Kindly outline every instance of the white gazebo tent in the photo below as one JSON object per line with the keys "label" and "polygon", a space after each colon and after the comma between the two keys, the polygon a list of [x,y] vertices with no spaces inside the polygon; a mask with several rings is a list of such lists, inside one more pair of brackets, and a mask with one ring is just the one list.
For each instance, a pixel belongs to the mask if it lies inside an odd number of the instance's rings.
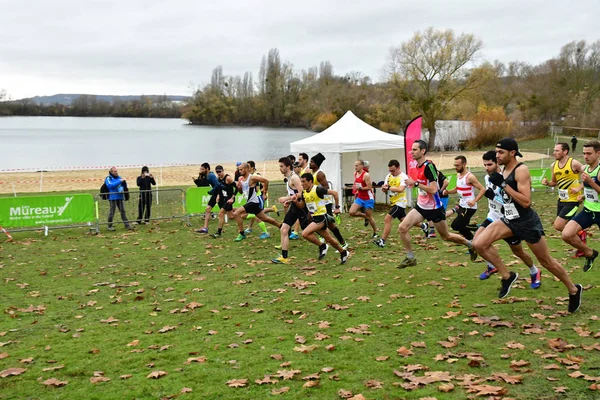
{"label": "white gazebo tent", "polygon": [[[391,159],[395,159],[399,161],[401,169],[405,170],[404,136],[391,134],[379,130],[366,123],[349,111],[341,119],[327,129],[317,134],[290,144],[291,152],[296,155],[301,152],[305,152],[311,157],[319,152],[323,154],[326,158],[321,167],[332,185],[332,189],[337,191],[342,202],[344,184],[353,183],[354,177],[354,162],[359,159],[366,160],[370,163],[369,172],[373,182],[377,183],[384,180],[388,172],[388,164]],[[376,201],[381,202],[383,198],[379,194]]]}

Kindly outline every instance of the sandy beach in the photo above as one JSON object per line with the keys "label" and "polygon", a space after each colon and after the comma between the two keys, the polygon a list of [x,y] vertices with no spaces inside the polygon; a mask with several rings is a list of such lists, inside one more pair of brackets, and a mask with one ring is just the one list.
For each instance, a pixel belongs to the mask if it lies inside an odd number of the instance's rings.
{"label": "sandy beach", "polygon": [[[98,190],[109,172],[105,169],[81,169],[73,171],[23,172],[5,173],[0,171],[0,193],[47,192],[77,190]],[[193,186],[193,178],[198,177],[199,165],[190,165],[186,166],[167,166],[150,168],[159,186],[163,187],[170,186]],[[454,157],[461,154],[467,157],[472,167],[479,167],[482,152],[432,152],[428,156],[441,170],[453,169]],[[281,180],[278,163],[275,159],[268,161],[257,161],[257,170],[269,180]],[[119,174],[129,181],[131,186],[135,187],[135,179],[140,173],[141,168],[119,168]],[[532,152],[524,152],[521,161],[530,161],[547,159],[546,155]],[[235,170],[235,163],[223,163],[223,167],[227,173],[233,174]],[[552,160],[544,161],[544,166],[549,166]],[[211,165],[213,170],[216,165]]]}

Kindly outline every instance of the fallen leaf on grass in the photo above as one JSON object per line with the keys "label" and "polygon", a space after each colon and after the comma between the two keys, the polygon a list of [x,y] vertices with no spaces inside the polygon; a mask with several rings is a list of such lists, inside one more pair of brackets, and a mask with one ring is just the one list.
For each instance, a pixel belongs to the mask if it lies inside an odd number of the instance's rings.
{"label": "fallen leaf on grass", "polygon": [[191,388],[189,388],[185,387],[181,389],[180,393],[189,393],[193,391]]}
{"label": "fallen leaf on grass", "polygon": [[100,320],[101,323],[114,323],[119,322],[119,320],[111,316],[111,317],[107,318],[109,319]]}
{"label": "fallen leaf on grass", "polygon": [[377,361],[385,361],[389,359],[389,356],[379,356],[374,359]]}
{"label": "fallen leaf on grass", "polygon": [[0,360],[5,359],[3,358],[8,358],[9,356],[9,354],[7,353],[0,353]]}
{"label": "fallen leaf on grass", "polygon": [[293,350],[297,352],[306,353],[304,354],[314,351],[317,347],[318,349],[318,345],[312,345],[308,346],[302,345],[297,347],[296,348],[295,346]]}
{"label": "fallen leaf on grass", "polygon": [[256,378],[255,383],[259,385],[270,384],[274,384],[278,383],[278,380],[273,380],[270,375],[265,375],[263,379],[257,379]]}
{"label": "fallen leaf on grass", "polygon": [[397,349],[397,354],[403,357],[413,356],[411,355],[415,354],[410,350],[404,346],[401,347]]}
{"label": "fallen leaf on grass", "polygon": [[131,347],[136,346],[141,342],[139,340],[135,340],[127,344],[127,347]]}
{"label": "fallen leaf on grass", "polygon": [[16,376],[20,375],[26,371],[28,369],[22,368],[10,368],[0,372],[0,378],[4,378],[10,376]]}
{"label": "fallen leaf on grass", "polygon": [[45,368],[42,370],[45,372],[53,371],[58,370],[64,368],[64,365],[57,365],[57,366]]}
{"label": "fallen leaf on grass", "polygon": [[154,371],[147,375],[147,378],[152,379],[158,379],[164,376],[168,375],[168,373],[164,371],[158,370],[159,371]]}
{"label": "fallen leaf on grass", "polygon": [[61,387],[67,385],[68,383],[68,381],[61,381],[55,378],[51,378],[46,380],[41,384],[43,384],[47,386]]}
{"label": "fallen leaf on grass", "polygon": [[285,393],[289,391],[291,389],[288,387],[283,387],[279,389],[273,389],[271,393],[274,395],[277,395]]}
{"label": "fallen leaf on grass", "polygon": [[98,383],[107,382],[111,380],[112,379],[102,376],[95,376],[90,378],[90,383],[94,384]]}
{"label": "fallen leaf on grass", "polygon": [[33,363],[34,359],[32,357],[28,357],[30,358],[22,359],[18,362],[25,364],[29,364]]}
{"label": "fallen leaf on grass", "polygon": [[485,396],[489,395],[494,396],[499,396],[503,395],[507,393],[507,389],[503,387],[499,386],[485,385],[470,385],[467,390],[470,393],[475,393],[479,396]]}
{"label": "fallen leaf on grass", "polygon": [[248,379],[231,379],[226,382],[227,386],[234,388],[242,387],[246,387],[248,383]]}
{"label": "fallen leaf on grass", "polygon": [[188,358],[186,362],[183,363],[187,365],[188,365],[194,362],[197,363],[203,363],[207,361],[207,358],[204,356],[200,356],[202,357],[196,357]]}
{"label": "fallen leaf on grass", "polygon": [[309,388],[318,386],[320,382],[319,380],[310,380],[312,381],[308,381],[302,386],[305,388]]}
{"label": "fallen leaf on grass", "polygon": [[377,389],[381,389],[383,384],[383,382],[375,380],[370,380],[365,382],[365,386],[369,388],[374,390]]}
{"label": "fallen leaf on grass", "polygon": [[169,325],[165,326],[159,330],[158,329],[158,333],[165,333],[176,329],[176,326],[167,326]]}
{"label": "fallen leaf on grass", "polygon": [[566,393],[568,389],[569,388],[565,387],[561,386],[562,387],[555,387],[554,389],[555,393]]}
{"label": "fallen leaf on grass", "polygon": [[119,379],[124,380],[128,379],[132,377],[132,374],[124,374],[126,375],[121,375],[119,378]]}
{"label": "fallen leaf on grass", "polygon": [[454,389],[454,385],[450,383],[446,384],[440,384],[442,385],[438,386],[438,390],[442,392],[447,393],[453,390]]}

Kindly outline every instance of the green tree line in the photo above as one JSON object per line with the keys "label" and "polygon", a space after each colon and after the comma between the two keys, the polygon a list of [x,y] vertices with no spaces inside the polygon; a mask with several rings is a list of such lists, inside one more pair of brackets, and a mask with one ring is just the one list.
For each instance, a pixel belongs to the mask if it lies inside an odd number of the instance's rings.
{"label": "green tree line", "polygon": [[150,118],[181,118],[183,106],[169,100],[166,95],[160,96],[141,96],[139,100],[126,101],[115,99],[111,102],[99,99],[94,95],[81,95],[69,105],[65,105],[57,103],[47,105],[37,104],[31,100],[7,101],[0,103],[0,116],[18,115],[23,116],[69,116],[92,117],[127,117]]}

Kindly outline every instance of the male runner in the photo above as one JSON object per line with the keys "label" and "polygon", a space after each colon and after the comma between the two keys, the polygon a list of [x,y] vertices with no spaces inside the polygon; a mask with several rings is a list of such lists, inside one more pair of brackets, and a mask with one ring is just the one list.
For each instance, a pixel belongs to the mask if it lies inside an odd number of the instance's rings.
{"label": "male runner", "polygon": [[401,222],[406,215],[406,211],[407,201],[405,187],[406,189],[406,180],[408,177],[405,173],[400,170],[400,165],[398,160],[393,159],[389,161],[388,166],[389,173],[386,177],[382,189],[383,193],[391,192],[390,202],[392,207],[385,217],[382,238],[373,240],[373,243],[382,248],[384,247],[391,230],[392,222],[396,217]]}
{"label": "male runner", "polygon": [[[372,190],[372,184],[370,174],[364,170],[364,160],[357,160],[355,163],[355,171],[354,178],[353,193],[356,197],[349,211],[350,216],[361,218],[366,220],[371,226],[373,230],[372,240],[378,238],[377,231],[377,227],[372,215],[374,207],[374,198]],[[360,211],[361,207],[366,208],[364,213]]]}
{"label": "male runner", "polygon": [[[455,188],[449,190],[445,189],[444,194],[453,194],[458,193],[459,197],[459,205],[458,209],[453,209],[457,216],[451,224],[451,228],[458,232],[468,240],[473,240],[473,232],[466,226],[470,224],[470,220],[477,210],[477,202],[485,195],[485,190],[474,174],[466,169],[467,163],[466,157],[460,155],[454,158],[454,167],[457,173],[457,183]],[[475,197],[475,187],[479,191]]]}
{"label": "male runner", "polygon": [[[302,230],[302,236],[307,240],[319,247],[319,260],[325,258],[328,248],[327,242],[340,252],[341,265],[345,263],[349,256],[349,252],[341,247],[340,243],[327,231],[327,219],[331,218],[327,213],[325,202],[326,195],[332,195],[337,205],[339,202],[338,192],[332,190],[328,190],[320,186],[314,185],[313,179],[313,175],[309,173],[304,173],[301,178],[301,183],[304,190],[302,196],[292,196],[292,199],[299,208],[305,208],[309,213],[311,220],[310,224]],[[314,233],[318,233],[324,238],[327,243],[321,243]],[[340,206],[336,205],[334,213],[339,213]]]}
{"label": "male runner", "polygon": [[569,302],[568,311],[572,313],[580,307],[583,288],[580,284],[575,285],[566,271],[550,254],[539,215],[531,207],[531,177],[527,166],[517,161],[516,156],[522,156],[518,149],[518,144],[514,139],[506,138],[499,141],[496,145],[496,153],[498,165],[505,165],[502,173],[494,172],[488,178],[491,183],[499,187],[503,200],[503,218],[490,224],[475,240],[475,247],[481,256],[498,269],[498,273],[502,276],[502,285],[499,294],[499,298],[504,298],[509,294],[512,284],[518,279],[518,274],[509,270],[500,257],[498,251],[493,245],[496,241],[514,236],[525,241],[540,263],[563,283],[567,287],[569,294]]}
{"label": "male runner", "polygon": [[467,246],[473,262],[477,257],[477,253],[474,249],[471,242],[462,236],[455,234],[449,232],[446,220],[445,211],[439,197],[437,177],[437,170],[434,164],[425,157],[427,150],[427,144],[422,140],[417,140],[412,145],[411,152],[413,160],[417,161],[417,180],[408,177],[405,182],[408,187],[416,187],[418,191],[417,205],[409,212],[400,225],[400,235],[407,255],[398,268],[405,268],[411,266],[415,266],[417,262],[412,249],[409,229],[425,220],[433,222],[436,229],[442,239]]}
{"label": "male runner", "polygon": [[299,153],[298,158],[298,163],[301,169],[301,174],[303,174],[307,172],[310,172],[309,162],[309,158],[307,153]]}
{"label": "male runner", "polygon": [[[484,229],[492,223],[502,218],[502,208],[503,200],[500,188],[489,181],[489,176],[493,173],[497,173],[501,172],[497,162],[495,151],[491,150],[483,154],[483,162],[486,173],[484,180],[486,185],[485,196],[488,200],[488,214],[486,218],[475,233],[474,238],[478,237]],[[530,287],[537,290],[541,285],[541,270],[535,266],[533,261],[527,252],[525,252],[521,244],[521,239],[515,236],[503,240],[510,246],[511,251],[525,263],[530,268]],[[498,271],[492,264],[488,262],[486,269],[479,277],[481,280],[485,280]]]}
{"label": "male runner", "polygon": [[[266,215],[264,211],[264,200],[268,194],[268,189],[269,181],[265,178],[258,175],[251,175],[248,163],[242,163],[239,168],[241,176],[237,184],[238,189],[244,196],[246,200],[246,204],[242,207],[237,208],[233,214],[237,222],[239,234],[234,241],[240,241],[246,239],[246,235],[243,228],[243,219],[249,214],[253,214],[262,222],[266,222],[279,228],[281,227],[281,223]],[[257,195],[257,187],[259,183],[263,183],[263,191],[261,196]]]}
{"label": "male runner", "polygon": [[[267,230],[266,225],[262,220],[258,224],[262,232],[258,239],[267,239],[271,237]],[[250,221],[248,227],[245,231],[246,236],[251,233],[255,218],[255,214],[249,213],[246,218]],[[261,175],[256,170],[255,162],[251,160],[247,162],[249,169],[250,175]],[[276,212],[279,213],[275,205],[272,207],[265,207],[263,210],[265,214],[272,212]],[[262,184],[260,182],[257,186],[257,196],[261,197]],[[268,204],[268,198],[264,197],[265,204]]]}
{"label": "male runner", "polygon": [[212,238],[220,238],[222,233],[223,228],[225,221],[225,215],[227,215],[229,219],[233,219],[233,204],[235,200],[236,183],[233,178],[229,174],[225,174],[222,166],[218,165],[215,170],[219,182],[218,205],[220,209],[218,216],[219,219],[218,224],[218,229],[216,233],[212,234]]}
{"label": "male runner", "polygon": [[[325,158],[321,153],[318,153],[310,159],[309,167],[306,172],[313,174],[313,180],[314,184],[318,184],[328,190],[330,189],[328,180],[324,172],[320,168]],[[348,248],[348,244],[344,239],[339,229],[336,224],[333,209],[334,205],[333,202],[334,198],[330,195],[326,195],[325,201],[327,212],[330,217],[327,221],[328,223],[328,227],[345,250]],[[339,216],[338,212],[335,216]]]}
{"label": "male runner", "polygon": [[600,226],[600,202],[599,198],[600,188],[600,141],[590,141],[583,145],[583,154],[586,165],[581,176],[584,186],[584,206],[583,210],[567,223],[562,232],[562,240],[579,250],[587,258],[582,271],[587,272],[592,269],[594,260],[598,256],[599,252],[591,248],[585,243],[581,239],[578,232],[595,224]]}
{"label": "male runner", "polygon": [[283,157],[279,159],[280,172],[284,175],[288,195],[284,197],[279,198],[279,203],[286,205],[287,211],[280,229],[281,241],[281,256],[271,260],[275,264],[289,264],[288,252],[290,239],[289,235],[291,227],[298,221],[303,229],[308,225],[308,217],[305,210],[298,207],[292,199],[302,193],[303,189],[299,176],[292,171],[292,164],[289,157]]}
{"label": "male runner", "polygon": [[217,204],[217,197],[220,191],[218,180],[217,176],[210,169],[210,163],[204,162],[200,168],[200,176],[206,176],[206,181],[211,187],[208,193],[211,195],[207,206],[205,210],[205,214],[204,223],[203,227],[194,232],[205,234],[209,233],[208,227],[212,212],[212,208]]}
{"label": "male runner", "polygon": [[[552,174],[550,182],[545,176],[541,182],[544,186],[557,187],[558,191],[557,210],[557,216],[554,222],[554,227],[557,231],[562,232],[568,221],[572,219],[575,215],[579,206],[578,196],[582,195],[582,186],[580,183],[580,175],[583,169],[583,165],[578,161],[569,156],[569,145],[566,143],[557,143],[554,148],[553,154],[556,160],[552,165]],[[578,234],[583,243],[586,243],[586,231],[582,230]],[[577,251],[576,257],[584,256],[581,252]]]}

